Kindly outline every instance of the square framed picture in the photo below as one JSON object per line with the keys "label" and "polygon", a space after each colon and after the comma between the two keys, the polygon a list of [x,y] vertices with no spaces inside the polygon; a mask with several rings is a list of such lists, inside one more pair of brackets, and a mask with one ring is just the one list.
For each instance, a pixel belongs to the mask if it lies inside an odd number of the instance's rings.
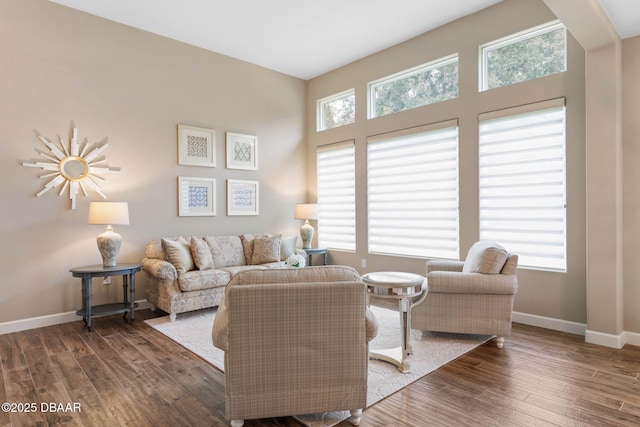
{"label": "square framed picture", "polygon": [[244,215],[259,215],[259,181],[227,179],[227,213],[229,216]]}
{"label": "square framed picture", "polygon": [[179,216],[216,216],[216,178],[187,177],[179,176],[178,182]]}
{"label": "square framed picture", "polygon": [[179,124],[178,127],[178,164],[183,165],[210,167],[216,167],[216,141],[215,130]]}
{"label": "square framed picture", "polygon": [[258,141],[257,136],[228,132],[226,134],[226,146],[227,168],[231,169],[258,170]]}

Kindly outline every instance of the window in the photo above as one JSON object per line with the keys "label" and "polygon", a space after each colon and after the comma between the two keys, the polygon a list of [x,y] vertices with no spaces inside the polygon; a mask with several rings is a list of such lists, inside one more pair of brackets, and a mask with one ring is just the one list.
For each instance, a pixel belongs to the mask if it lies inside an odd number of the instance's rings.
{"label": "window", "polygon": [[355,240],[355,148],[354,141],[334,144],[318,147],[317,152],[317,180],[318,202],[318,240],[320,246],[335,249],[355,251],[356,247]]}
{"label": "window", "polygon": [[479,161],[480,225],[480,238],[498,241],[519,255],[519,266],[566,271],[566,218],[565,117],[564,98],[537,104],[480,115]]}
{"label": "window", "polygon": [[352,89],[317,101],[317,131],[321,131],[355,123],[355,91]]}
{"label": "window", "polygon": [[453,55],[376,81],[369,84],[369,118],[374,118],[458,97],[458,55]]}
{"label": "window", "polygon": [[482,91],[542,77],[566,71],[566,29],[560,22],[554,22],[481,46],[480,89]]}
{"label": "window", "polygon": [[397,255],[459,259],[458,222],[458,129],[456,120],[445,122],[368,138],[367,180],[368,186],[368,248],[370,253]]}

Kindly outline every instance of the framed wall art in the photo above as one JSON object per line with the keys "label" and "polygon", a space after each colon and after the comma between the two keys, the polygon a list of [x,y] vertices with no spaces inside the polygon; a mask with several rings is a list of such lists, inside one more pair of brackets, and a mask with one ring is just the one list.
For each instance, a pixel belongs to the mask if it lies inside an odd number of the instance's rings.
{"label": "framed wall art", "polygon": [[178,182],[179,216],[216,216],[216,178],[188,177],[179,176]]}
{"label": "framed wall art", "polygon": [[215,130],[179,124],[178,127],[178,164],[183,165],[210,167],[216,167],[216,143]]}
{"label": "framed wall art", "polygon": [[257,136],[228,132],[226,134],[226,146],[227,168],[231,169],[258,170],[258,141]]}
{"label": "framed wall art", "polygon": [[229,179],[227,182],[227,213],[229,216],[242,215],[259,215],[259,181],[241,180]]}

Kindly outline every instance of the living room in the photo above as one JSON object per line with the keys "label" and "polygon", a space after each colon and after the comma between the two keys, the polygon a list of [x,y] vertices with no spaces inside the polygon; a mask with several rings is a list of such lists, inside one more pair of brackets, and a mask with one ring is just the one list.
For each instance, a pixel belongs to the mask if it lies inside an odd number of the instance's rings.
{"label": "living room", "polygon": [[[605,43],[593,37],[607,32],[594,30],[593,17],[602,12],[588,8],[576,16],[562,2],[509,0],[349,65],[307,81],[41,0],[3,2],[1,18],[4,44],[2,148],[3,210],[5,244],[2,257],[5,274],[0,322],[5,332],[72,320],[81,302],[79,283],[68,273],[71,267],[100,262],[95,239],[101,228],[87,225],[88,202],[100,199],[94,192],[78,198],[76,209],[71,209],[67,195],[53,191],[36,198],[44,183],[37,173],[20,165],[36,156],[34,149],[44,149],[32,129],[53,139],[57,133],[65,139],[72,119],[81,137],[95,143],[108,136],[110,144],[103,154],[108,164],[121,169],[100,185],[110,200],[129,202],[131,225],[117,227],[124,240],[119,259],[134,262],[141,260],[146,242],[161,235],[207,235],[269,231],[296,234],[300,225],[293,214],[296,203],[315,201],[315,148],[322,145],[353,139],[362,148],[369,136],[455,118],[460,122],[461,160],[460,237],[460,258],[478,237],[474,140],[479,113],[565,96],[567,105],[567,272],[520,270],[519,290],[514,309],[515,320],[586,335],[589,340],[613,347],[640,343],[640,319],[636,302],[640,292],[633,278],[638,275],[635,213],[640,203],[635,190],[638,124],[632,119],[638,108],[638,85],[633,78],[639,69],[640,43],[637,37]],[[316,100],[353,87],[364,97],[367,82],[457,51],[460,58],[460,98],[369,121],[364,108],[357,110],[356,124],[316,133]],[[567,72],[481,94],[477,92],[477,45],[557,19],[569,28]],[[366,212],[358,207],[357,251],[351,252],[330,251],[331,263],[355,266],[361,273],[391,268],[423,274],[425,259],[367,254]],[[212,169],[182,166],[177,163],[177,124],[216,129],[218,166]],[[215,217],[178,217],[178,176],[216,177],[218,213]],[[224,169],[224,132],[258,135],[260,143],[260,168],[253,172]],[[260,213],[253,218],[225,215],[225,180],[248,179],[260,182]],[[119,298],[119,286],[96,288],[94,302],[108,302]],[[358,206],[366,206],[366,181],[357,182]],[[145,300],[144,278],[141,274],[135,299]],[[363,172],[363,155],[356,166]]]}

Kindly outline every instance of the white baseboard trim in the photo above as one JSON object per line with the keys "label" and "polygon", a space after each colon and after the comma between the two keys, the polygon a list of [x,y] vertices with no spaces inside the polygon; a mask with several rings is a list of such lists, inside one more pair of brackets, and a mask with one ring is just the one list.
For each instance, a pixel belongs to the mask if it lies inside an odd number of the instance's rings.
{"label": "white baseboard trim", "polygon": [[626,344],[634,345],[636,346],[640,346],[640,333],[629,332],[625,332],[624,334],[625,338],[624,340]]}
{"label": "white baseboard trim", "polygon": [[[71,322],[81,320],[74,310],[73,312],[60,313],[56,314],[30,318],[7,322],[0,323],[0,335],[9,333],[22,331],[36,328],[49,326]],[[151,307],[151,304],[146,300],[135,301],[139,304],[136,310],[146,309]]]}
{"label": "white baseboard trim", "polygon": [[587,329],[585,336],[585,342],[619,349],[623,347],[625,343],[625,331],[618,335],[609,334],[588,330]]}
{"label": "white baseboard trim", "polygon": [[584,336],[588,326],[585,324],[541,316],[517,312],[513,312],[512,319],[514,322],[564,332],[580,335]]}

